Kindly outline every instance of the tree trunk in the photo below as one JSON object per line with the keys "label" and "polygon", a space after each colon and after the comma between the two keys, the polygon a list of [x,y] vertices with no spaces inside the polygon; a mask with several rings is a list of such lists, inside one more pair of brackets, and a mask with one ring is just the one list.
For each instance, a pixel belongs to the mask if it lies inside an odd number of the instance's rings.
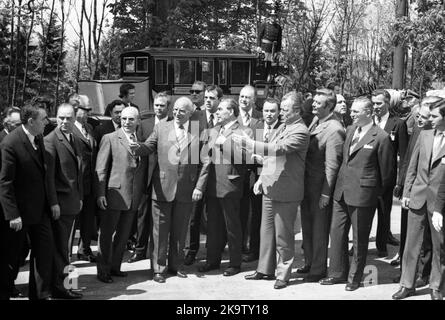
{"label": "tree trunk", "polygon": [[16,96],[18,83],[17,82],[18,64],[19,56],[20,42],[20,38],[21,18],[22,4],[22,0],[19,0],[18,5],[19,6],[18,11],[17,32],[16,47],[15,54],[14,79],[13,83],[12,100],[11,98],[12,105],[15,105],[16,101]]}
{"label": "tree trunk", "polygon": [[39,82],[39,89],[38,94],[40,95],[43,89],[43,79],[46,62],[47,48],[47,42],[51,29],[55,4],[55,0],[52,0],[52,4],[51,8],[50,15],[47,32],[46,35],[44,43],[43,53],[42,57],[41,70]]}
{"label": "tree trunk", "polygon": [[[108,57],[107,68],[107,72],[106,79],[109,80],[110,78],[111,66],[111,62],[112,44],[112,40],[114,39],[115,29],[115,21],[114,23],[116,16],[116,10],[114,9],[113,12],[113,23],[112,27],[111,36],[109,43]],[[113,8],[116,8],[117,2],[117,0],[115,0]]]}
{"label": "tree trunk", "polygon": [[35,14],[35,8],[30,5],[34,6],[34,0],[30,0],[28,4],[28,7],[30,11],[31,15],[31,20],[29,30],[27,35],[25,51],[25,66],[23,79],[22,90],[22,96],[21,98],[22,104],[25,100],[26,88],[28,71],[29,65],[29,46],[32,33],[34,24]]}
{"label": "tree trunk", "polygon": [[76,86],[75,90],[77,94],[79,88],[78,85],[78,84],[80,77],[81,58],[82,52],[83,32],[83,20],[84,16],[83,13],[85,9],[85,0],[82,0],[81,16],[80,23],[80,33],[79,38],[78,57],[77,65],[76,78]]}
{"label": "tree trunk", "polygon": [[[402,44],[398,44],[394,50],[394,67],[393,72],[392,87],[395,89],[403,89],[405,84],[405,48]],[[397,0],[396,5],[396,18],[401,18],[407,15],[407,8],[408,10],[407,0]]]}
{"label": "tree trunk", "polygon": [[59,96],[59,92],[60,72],[60,64],[63,53],[64,40],[65,30],[65,21],[64,0],[60,0],[61,12],[62,16],[61,25],[62,23],[61,36],[59,53],[57,61],[56,82],[55,104],[56,105],[58,105]]}
{"label": "tree trunk", "polygon": [[9,63],[8,67],[7,88],[7,104],[8,106],[12,105],[11,94],[11,75],[13,67],[13,56],[14,36],[14,27],[15,7],[15,2],[16,1],[12,0],[11,17],[11,33],[10,42]]}

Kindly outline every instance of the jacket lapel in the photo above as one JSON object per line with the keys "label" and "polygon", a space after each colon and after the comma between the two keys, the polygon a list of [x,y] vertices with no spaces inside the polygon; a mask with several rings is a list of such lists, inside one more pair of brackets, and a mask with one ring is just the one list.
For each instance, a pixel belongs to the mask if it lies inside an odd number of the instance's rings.
{"label": "jacket lapel", "polygon": [[360,140],[352,151],[350,157],[362,148],[367,144],[372,143],[370,142],[374,141],[375,137],[377,134],[376,129],[376,125],[373,125],[368,131],[362,139]]}
{"label": "jacket lapel", "polygon": [[132,157],[133,155],[133,154],[130,149],[128,140],[124,132],[120,129],[117,132],[118,137],[119,141],[129,153]]}
{"label": "jacket lapel", "polygon": [[392,130],[394,126],[395,121],[394,117],[389,116],[389,117],[385,125],[384,130],[388,133],[390,133]]}
{"label": "jacket lapel", "polygon": [[71,145],[66,138],[59,128],[57,128],[53,130],[55,130],[55,134],[56,136],[59,140],[68,150],[73,157],[74,158],[77,160],[76,154]]}
{"label": "jacket lapel", "polygon": [[[19,130],[21,139],[24,144],[26,149],[27,149],[31,156],[35,161],[41,169],[44,169],[42,162],[42,159],[39,158],[38,153],[34,149],[32,145],[24,131],[22,127],[20,127],[15,130]],[[43,147],[43,144],[40,145],[39,148]],[[36,150],[40,152],[42,150]]]}

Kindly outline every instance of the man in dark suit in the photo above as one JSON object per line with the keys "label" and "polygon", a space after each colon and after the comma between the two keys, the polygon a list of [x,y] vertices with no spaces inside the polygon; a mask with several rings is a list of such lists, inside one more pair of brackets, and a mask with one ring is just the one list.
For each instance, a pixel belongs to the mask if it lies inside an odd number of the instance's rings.
{"label": "man in dark suit", "polygon": [[110,116],[112,120],[108,120],[95,127],[94,131],[94,135],[96,140],[97,145],[100,145],[101,140],[104,135],[113,132],[117,130],[121,127],[121,121],[120,119],[122,110],[125,106],[124,102],[120,100],[113,100],[107,107],[105,111],[105,116]]}
{"label": "man in dark suit", "polygon": [[[255,173],[256,167],[252,165],[247,167],[246,175],[244,179],[243,191],[243,195],[241,199],[241,205],[240,210],[241,218],[243,253],[247,254],[242,259],[247,262],[256,260],[255,253],[248,248],[247,247],[248,237],[249,239],[248,227],[249,215],[252,209],[252,217],[253,216],[257,217],[262,213],[253,211],[259,208],[250,205],[254,198],[253,187],[256,175]],[[238,122],[244,126],[254,130],[262,123],[263,116],[261,111],[256,110],[255,106],[256,98],[256,93],[255,88],[249,85],[246,85],[241,89],[238,102],[239,102],[240,113],[238,117]]]}
{"label": "man in dark suit", "polygon": [[53,239],[50,222],[50,211],[47,190],[48,179],[47,174],[47,160],[44,150],[42,136],[47,120],[46,110],[32,106],[24,106],[21,111],[21,117],[22,125],[5,137],[1,145],[0,200],[3,208],[2,231],[6,232],[7,246],[6,259],[2,258],[2,262],[6,261],[6,270],[2,270],[0,275],[2,286],[0,290],[2,298],[9,298],[15,274],[12,274],[17,265],[27,234],[29,234],[31,249],[29,284],[29,299],[48,299],[50,294],[53,254],[54,254]]}
{"label": "man in dark suit", "polygon": [[[330,267],[329,277],[320,280],[320,284],[329,285],[347,282],[345,289],[350,292],[359,288],[366,263],[370,231],[379,196],[383,194],[392,183],[394,172],[394,157],[390,138],[386,132],[373,123],[372,114],[372,103],[367,97],[360,97],[354,100],[351,109],[351,116],[354,122],[347,130],[343,151],[343,161],[338,174],[334,194],[333,214],[330,234],[331,238]],[[349,267],[348,248],[348,234],[351,224],[353,232],[353,256],[351,265]]]}
{"label": "man in dark suit", "polygon": [[206,85],[205,82],[201,81],[195,81],[192,86],[190,90],[190,94],[189,98],[190,98],[194,105],[195,111],[197,111],[201,110],[201,108],[204,102],[204,97]]}
{"label": "man in dark suit", "polygon": [[199,158],[201,145],[199,127],[197,123],[193,123],[189,120],[194,110],[192,101],[186,97],[181,97],[175,101],[173,110],[174,120],[162,122],[156,126],[152,135],[147,139],[145,143],[135,150],[136,155],[145,155],[156,152],[158,159],[158,165],[153,174],[152,210],[153,224],[153,241],[154,245],[153,256],[154,282],[165,283],[165,272],[184,278],[187,276],[183,269],[185,240],[193,207],[193,201],[201,200],[205,190],[207,178],[207,163],[202,164]]}
{"label": "man in dark suit", "polygon": [[337,102],[337,103],[334,110],[334,115],[338,118],[342,125],[345,130],[348,126],[352,124],[352,120],[349,114],[349,111],[346,102],[346,100],[343,95],[339,94],[336,94]]}
{"label": "man in dark suit", "polygon": [[[260,233],[262,210],[262,194],[254,194],[253,188],[248,190],[249,194],[251,208],[250,225],[245,229],[250,231],[249,238],[249,253],[243,256],[243,262],[251,262],[259,259],[260,247]],[[263,106],[263,121],[257,122],[256,126],[252,128],[255,140],[258,141],[268,143],[271,137],[281,124],[279,120],[280,110],[280,100],[273,98],[267,98]],[[262,157],[254,154],[255,164],[252,170],[256,181],[257,181],[262,169]]]}
{"label": "man in dark suit", "polygon": [[128,275],[120,269],[126,243],[129,237],[133,223],[142,195],[146,186],[147,164],[147,158],[134,155],[129,144],[136,141],[136,129],[140,122],[139,111],[133,107],[127,107],[122,110],[121,116],[122,128],[104,136],[100,145],[96,165],[96,173],[98,181],[98,194],[97,203],[100,210],[100,219],[97,264],[97,279],[108,284],[114,281],[111,276],[124,277]]}
{"label": "man in dark suit", "polygon": [[445,99],[442,99],[430,106],[430,117],[433,130],[423,130],[420,134],[408,167],[402,201],[403,207],[409,208],[407,237],[402,262],[402,272],[399,291],[393,295],[393,299],[402,299],[415,294],[416,269],[424,236],[425,224],[429,224],[432,242],[432,266],[429,280],[432,300],[442,300],[443,272],[443,266],[441,266],[441,251],[443,244],[443,234],[437,230],[433,223],[437,216],[433,218],[436,196],[445,171],[445,126]]}
{"label": "man in dark suit", "polygon": [[[216,110],[223,96],[223,92],[222,89],[214,85],[210,85],[205,89],[203,110],[195,111],[195,115],[190,119],[193,121],[198,121],[200,132],[204,132],[214,127],[217,121],[216,116]],[[193,213],[190,221],[189,242],[188,250],[185,259],[184,264],[189,265],[193,264],[196,258],[197,253],[199,249],[200,241],[201,220],[205,219],[204,213],[205,199],[205,195],[204,198],[193,203]]]}
{"label": "man in dark suit", "polygon": [[303,235],[303,244],[305,264],[302,268],[297,269],[297,273],[309,273],[304,281],[311,282],[317,282],[327,275],[327,263],[329,232],[332,208],[332,197],[338,172],[342,162],[342,153],[345,135],[344,129],[338,119],[334,114],[334,109],[336,105],[336,94],[330,89],[318,89],[314,97],[313,108],[314,118],[312,123],[309,127],[310,139],[306,160],[304,184],[305,195],[301,205],[301,219]]}
{"label": "man in dark suit", "polygon": [[[15,129],[21,125],[20,113],[20,109],[15,107],[10,107],[5,112],[5,117],[3,120],[3,129],[0,133],[0,144],[5,137]],[[7,236],[10,231],[9,225],[3,219],[3,210],[0,204],[0,222],[2,228],[0,234],[0,249],[1,265],[0,270],[5,270],[7,267],[7,260],[6,255],[8,248]],[[19,257],[19,261],[16,266],[17,266],[16,270],[13,270],[13,279],[16,279],[19,271],[19,268],[21,261],[27,257],[29,251],[26,247],[23,253],[24,257]],[[23,294],[14,286],[12,287],[11,296],[12,298],[23,297]],[[4,295],[0,292],[0,296]],[[1,167],[1,161],[0,163],[0,169]],[[2,230],[4,226],[5,230]]]}
{"label": "man in dark suit", "polygon": [[97,143],[94,138],[92,126],[87,123],[88,117],[91,110],[88,97],[84,95],[80,95],[80,103],[76,109],[76,120],[73,127],[73,134],[80,142],[80,155],[82,159],[83,171],[83,206],[78,217],[80,233],[80,239],[77,254],[78,259],[92,262],[96,262],[96,258],[93,254],[90,246],[92,239],[97,235],[96,217],[96,213],[95,176],[95,169],[97,153]]}
{"label": "man in dark suit", "polygon": [[397,156],[404,160],[409,138],[405,121],[395,116],[390,114],[389,109],[391,96],[386,90],[375,90],[372,94],[374,121],[379,127],[387,132],[390,137],[394,152],[394,157],[393,166],[394,176],[392,177],[391,184],[384,194],[379,198],[378,211],[378,219],[376,241],[376,245],[379,257],[383,257],[387,256],[387,244],[395,245],[399,245],[399,241],[393,236],[390,230],[390,216],[392,207],[393,191],[396,184],[397,174]]}
{"label": "man in dark suit", "polygon": [[[151,256],[152,244],[150,242],[150,249],[148,249],[149,241],[152,229],[151,208],[152,176],[157,164],[157,155],[154,153],[150,153],[148,157],[148,169],[147,186],[143,194],[137,214],[136,225],[136,237],[135,250],[132,256],[128,259],[127,263],[131,263],[146,259],[148,250],[150,250],[147,255]],[[137,129],[137,136],[139,141],[146,141],[153,131],[155,126],[161,122],[173,119],[169,115],[171,97],[164,92],[159,92],[154,98],[154,102],[153,103],[155,116],[142,120]]]}
{"label": "man in dark suit", "polygon": [[209,131],[209,135],[207,147],[207,153],[210,157],[209,173],[206,193],[208,213],[207,236],[207,254],[206,263],[197,269],[202,272],[218,269],[221,262],[222,250],[225,246],[226,238],[229,245],[229,252],[230,258],[229,267],[223,272],[224,276],[232,276],[240,272],[242,259],[242,235],[240,215],[240,202],[243,192],[243,187],[246,171],[246,157],[244,152],[235,146],[232,140],[232,135],[236,133],[240,134],[244,132],[251,137],[253,137],[251,130],[238,123],[239,109],[238,104],[232,99],[223,99],[218,106],[216,113],[219,124]]}
{"label": "man in dark suit", "polygon": [[304,195],[304,179],[305,161],[309,140],[309,132],[300,115],[300,110],[304,100],[300,93],[291,92],[284,96],[281,103],[281,115],[283,123],[271,137],[268,143],[253,141],[245,137],[235,136],[235,141],[239,144],[245,141],[248,150],[253,148],[255,153],[263,156],[263,168],[260,176],[254,187],[255,194],[263,194],[263,200],[260,242],[260,254],[256,273],[244,277],[248,280],[275,279],[275,273],[277,279],[274,285],[274,289],[281,289],[286,287],[290,278],[292,265],[295,257],[294,246],[294,224],[297,214],[298,207]]}
{"label": "man in dark suit", "polygon": [[134,107],[139,110],[139,107],[135,104],[133,102],[134,99],[136,94],[135,86],[133,84],[129,83],[125,83],[120,86],[119,90],[120,92],[119,97],[125,105],[126,107],[130,106]]}
{"label": "man in dark suit", "polygon": [[65,288],[64,281],[68,272],[68,267],[70,263],[69,256],[69,247],[70,237],[73,231],[75,218],[79,213],[82,207],[83,192],[82,171],[82,164],[80,140],[72,133],[75,120],[75,114],[74,107],[68,104],[61,104],[57,110],[57,127],[49,134],[44,138],[45,146],[49,161],[48,168],[48,193],[51,211],[54,219],[52,222],[52,229],[54,238],[55,250],[53,268],[52,297],[67,299],[77,299],[83,296],[79,293]]}

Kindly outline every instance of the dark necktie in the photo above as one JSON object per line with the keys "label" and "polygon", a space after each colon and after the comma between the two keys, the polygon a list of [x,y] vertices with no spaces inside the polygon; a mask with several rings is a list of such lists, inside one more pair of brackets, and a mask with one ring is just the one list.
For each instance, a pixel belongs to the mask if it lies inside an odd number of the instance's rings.
{"label": "dark necktie", "polygon": [[358,143],[360,139],[361,127],[358,127],[355,133],[354,134],[353,138],[350,145],[349,154],[350,156],[352,153],[352,152]]}
{"label": "dark necktie", "polygon": [[314,123],[311,128],[310,133],[314,132],[317,127],[318,127],[319,123],[319,121],[318,121]]}
{"label": "dark necktie", "polygon": [[208,128],[213,128],[214,126],[214,115],[212,114],[211,113],[209,117]]}
{"label": "dark necktie", "polygon": [[34,138],[34,145],[37,151],[39,149],[38,138],[36,135]]}

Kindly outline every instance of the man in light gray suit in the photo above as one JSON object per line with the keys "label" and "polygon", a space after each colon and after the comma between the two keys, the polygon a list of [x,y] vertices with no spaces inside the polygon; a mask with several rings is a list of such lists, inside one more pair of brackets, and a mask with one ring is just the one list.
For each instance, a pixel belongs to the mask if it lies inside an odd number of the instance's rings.
{"label": "man in light gray suit", "polygon": [[139,112],[135,107],[127,107],[122,110],[121,117],[122,128],[103,136],[97,157],[96,170],[98,185],[97,191],[98,195],[97,204],[101,210],[100,215],[99,237],[97,261],[98,279],[103,282],[108,283],[114,282],[111,276],[124,277],[128,275],[120,270],[121,263],[126,243],[130,233],[132,225],[143,191],[146,186],[147,162],[147,157],[136,156],[130,148],[130,142],[136,142],[136,129],[140,121]]}
{"label": "man in light gray suit", "polygon": [[235,142],[241,145],[245,143],[247,149],[254,150],[254,154],[264,155],[262,172],[254,187],[254,192],[258,194],[263,193],[263,207],[260,236],[260,254],[257,270],[254,274],[244,277],[249,280],[273,279],[276,271],[277,279],[274,286],[275,289],[281,289],[287,286],[291,273],[291,269],[294,258],[294,235],[293,228],[297,213],[298,207],[304,195],[304,186],[301,182],[304,178],[305,162],[309,141],[309,133],[300,115],[300,109],[303,103],[303,96],[299,93],[292,92],[285,95],[281,103],[281,116],[284,123],[280,126],[267,143],[252,140],[245,136],[238,135],[233,138]]}
{"label": "man in light gray suit", "polygon": [[318,89],[314,98],[313,109],[314,119],[309,127],[310,139],[306,160],[305,185],[305,195],[301,207],[301,214],[303,237],[303,244],[305,264],[302,268],[297,269],[297,273],[309,273],[305,280],[307,282],[317,282],[326,276],[329,232],[332,208],[332,196],[337,176],[342,160],[342,151],[345,137],[345,133],[341,124],[333,113],[336,103],[336,94],[330,89]]}

